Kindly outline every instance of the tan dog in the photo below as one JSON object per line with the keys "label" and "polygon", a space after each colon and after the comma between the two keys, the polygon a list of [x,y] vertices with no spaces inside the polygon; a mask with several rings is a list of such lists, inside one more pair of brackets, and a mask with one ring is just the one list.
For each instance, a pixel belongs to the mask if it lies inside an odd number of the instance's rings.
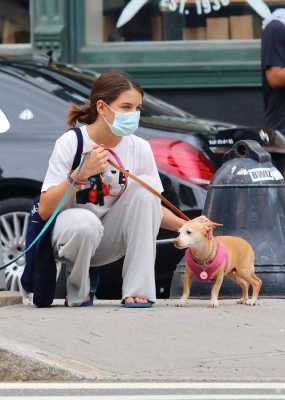
{"label": "tan dog", "polygon": [[[191,221],[183,225],[175,242],[175,246],[180,249],[187,249],[185,258],[186,262],[183,285],[183,293],[178,306],[182,306],[188,301],[193,275],[198,273],[200,267],[202,271],[199,276],[205,280],[210,278],[214,283],[211,294],[210,307],[218,307],[218,296],[225,274],[242,287],[242,298],[237,302],[241,304],[255,305],[263,282],[255,275],[254,264],[254,251],[249,243],[245,240],[239,237],[231,236],[213,236],[213,229],[220,225],[208,220],[204,221]],[[249,286],[252,286],[253,291],[251,300],[248,295]],[[214,271],[212,275],[208,276],[207,269],[209,266],[209,271]],[[215,255],[218,264],[214,265]],[[219,257],[217,253],[221,253]],[[191,258],[189,260],[189,253]]]}

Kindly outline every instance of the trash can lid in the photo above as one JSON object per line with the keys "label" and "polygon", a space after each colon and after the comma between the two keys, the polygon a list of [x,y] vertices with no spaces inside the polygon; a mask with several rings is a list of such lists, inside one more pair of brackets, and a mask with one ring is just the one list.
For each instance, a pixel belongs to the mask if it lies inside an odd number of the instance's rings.
{"label": "trash can lid", "polygon": [[224,185],[222,186],[228,185],[232,186],[241,185],[265,185],[270,184],[270,186],[275,185],[280,185],[285,184],[284,177],[277,168],[273,166],[271,162],[260,163],[254,160],[246,158],[241,159],[234,159],[230,160],[223,164],[221,168],[217,171],[212,180],[209,187]]}
{"label": "trash can lid", "polygon": [[235,143],[233,147],[224,155],[224,163],[218,170],[214,176],[209,186],[209,187],[225,185],[235,186],[240,185],[260,186],[261,185],[279,186],[285,183],[283,176],[277,168],[273,166],[271,159],[271,155],[257,142],[253,140],[242,140]]}

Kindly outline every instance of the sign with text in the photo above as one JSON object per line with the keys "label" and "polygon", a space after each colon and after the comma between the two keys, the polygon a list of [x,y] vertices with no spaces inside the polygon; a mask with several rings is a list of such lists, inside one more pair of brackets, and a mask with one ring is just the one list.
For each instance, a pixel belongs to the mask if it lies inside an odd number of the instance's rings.
{"label": "sign with text", "polygon": [[[152,0],[130,0],[123,10],[119,18],[116,26],[119,28],[121,27],[131,20],[139,11],[139,10]],[[196,12],[199,15],[205,14],[209,14],[214,11],[219,11],[222,7],[226,7],[230,5],[230,0],[193,0],[195,4]],[[190,11],[187,5],[189,2],[189,0],[159,0],[159,7],[162,12],[176,12],[182,15],[189,15]],[[259,15],[263,18],[265,18],[271,14],[270,9],[263,0],[245,0],[250,7]]]}

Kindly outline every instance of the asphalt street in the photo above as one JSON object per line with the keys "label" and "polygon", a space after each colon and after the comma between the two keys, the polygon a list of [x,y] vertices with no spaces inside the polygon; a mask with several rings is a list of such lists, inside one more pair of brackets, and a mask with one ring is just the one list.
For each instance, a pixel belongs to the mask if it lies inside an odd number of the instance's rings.
{"label": "asphalt street", "polygon": [[261,299],[259,305],[254,307],[236,304],[235,300],[221,300],[219,309],[208,309],[208,301],[194,299],[184,308],[175,307],[176,300],[161,300],[151,309],[138,309],[134,310],[121,308],[118,301],[99,301],[95,307],[83,308],[65,308],[60,299],[54,307],[40,309],[20,304],[0,308],[0,349],[10,351],[20,356],[62,369],[84,379],[100,381],[200,381],[285,381],[285,299]]}

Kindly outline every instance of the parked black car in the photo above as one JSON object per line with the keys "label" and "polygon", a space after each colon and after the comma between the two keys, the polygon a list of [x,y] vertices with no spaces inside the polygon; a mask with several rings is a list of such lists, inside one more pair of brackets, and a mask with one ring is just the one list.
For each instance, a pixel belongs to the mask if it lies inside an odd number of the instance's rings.
{"label": "parked black car", "polygon": [[[31,200],[40,190],[42,181],[55,140],[66,130],[65,121],[68,106],[71,102],[82,103],[88,98],[91,86],[97,74],[91,71],[79,69],[73,66],[49,63],[45,58],[32,60],[0,59],[0,134],[0,165],[3,172],[0,179],[0,232],[5,262],[15,257],[25,246],[25,233],[27,225],[27,213],[31,204]],[[140,127],[136,134],[150,141],[165,189],[164,195],[191,217],[201,214],[206,194],[207,186],[217,168],[221,165],[224,152],[235,142],[242,139],[253,139],[258,141],[272,154],[274,162],[283,168],[285,152],[285,141],[281,133],[254,128],[242,127],[231,124],[200,119],[178,108],[146,94],[144,101]],[[172,244],[161,242],[162,238],[175,237],[173,233],[161,230],[158,240],[158,249],[156,267],[158,297],[169,297],[172,274],[183,253],[175,249]],[[120,262],[103,269],[99,296],[111,298],[120,297]],[[25,262],[24,257],[5,270],[7,288],[17,290]]]}

